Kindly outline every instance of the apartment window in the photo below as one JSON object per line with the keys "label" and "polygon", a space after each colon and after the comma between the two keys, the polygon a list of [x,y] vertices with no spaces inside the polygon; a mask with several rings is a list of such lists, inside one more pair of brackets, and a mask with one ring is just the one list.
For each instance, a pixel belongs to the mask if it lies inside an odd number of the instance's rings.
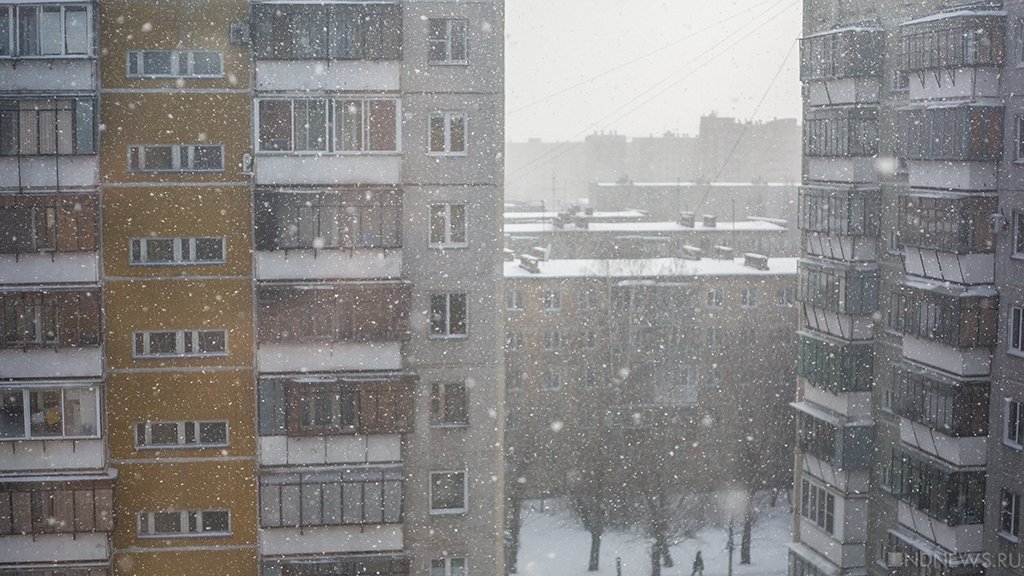
{"label": "apartment window", "polygon": [[90,99],[71,99],[33,100],[0,100],[0,156],[67,155],[83,155],[95,153],[94,133],[95,119],[95,102]]}
{"label": "apartment window", "polygon": [[506,310],[511,311],[520,311],[524,309],[522,291],[518,289],[510,289],[512,288],[506,290]]}
{"label": "apartment window", "polygon": [[436,338],[461,338],[467,336],[467,298],[465,293],[444,293],[430,295],[430,336]]}
{"label": "apartment window", "polygon": [[253,7],[253,49],[257,59],[282,60],[317,59],[346,60],[399,60],[402,55],[402,8],[397,2],[384,3],[334,4],[314,3],[258,3]]}
{"label": "apartment window", "polygon": [[867,157],[877,155],[878,143],[878,127],[877,110],[870,107],[843,107],[822,109],[809,113],[804,123],[804,155],[812,157]]}
{"label": "apartment window", "polygon": [[258,133],[257,140],[260,152],[328,152],[339,153],[362,152],[397,152],[399,148],[400,105],[397,99],[350,97],[341,99],[264,99],[257,102]]}
{"label": "apartment window", "polygon": [[780,307],[793,307],[795,300],[795,289],[792,287],[782,287],[777,290],[776,305]]}
{"label": "apartment window", "polygon": [[757,307],[757,292],[756,288],[743,288],[741,292],[741,308],[746,308],[748,309]]}
{"label": "apartment window", "polygon": [[550,312],[561,311],[561,293],[558,291],[545,291],[542,297],[542,302],[544,310]]}
{"label": "apartment window", "polygon": [[402,521],[403,486],[401,469],[361,469],[357,468],[338,472],[325,472],[298,474],[264,475],[260,480],[260,524],[262,528],[394,524]]}
{"label": "apartment window", "polygon": [[707,294],[707,308],[719,309],[723,307],[724,299],[724,290],[718,286],[713,288],[709,288]]}
{"label": "apartment window", "polygon": [[546,368],[541,372],[540,385],[540,389],[546,391],[556,391],[561,389],[561,372],[556,369]]}
{"label": "apartment window", "polygon": [[1008,538],[1017,541],[1020,535],[1021,507],[1021,496],[1005,489],[1001,490],[1000,515],[1000,535]]}
{"label": "apartment window", "polygon": [[1018,161],[1024,161],[1024,116],[1017,115],[1015,125],[1016,130],[1015,137],[1016,138],[1015,142],[1016,150],[1015,159]]}
{"label": "apartment window", "polygon": [[1003,153],[1003,108],[999,106],[962,106],[958,107],[939,107],[906,109],[899,112],[895,123],[901,150],[899,155],[909,160],[999,160]]}
{"label": "apartment window", "polygon": [[100,341],[100,300],[98,292],[72,291],[55,291],[40,293],[22,293],[14,292],[0,293],[0,348],[24,348],[48,346],[60,347],[97,346]]}
{"label": "apartment window", "polygon": [[156,51],[129,51],[127,55],[127,78],[218,78],[223,76],[223,53],[215,51],[175,51],[160,50]]}
{"label": "apartment window", "polygon": [[129,170],[139,172],[216,172],[223,171],[223,145],[199,145],[142,145],[129,147]]}
{"label": "apartment window", "polygon": [[983,470],[973,471],[950,471],[932,460],[905,450],[894,450],[892,457],[891,487],[894,495],[922,512],[951,526],[958,526],[966,524],[981,524],[984,516],[985,474]]}
{"label": "apartment window", "polygon": [[429,124],[429,153],[433,155],[465,155],[467,150],[467,120],[465,114],[461,112],[435,112],[430,115]]}
{"label": "apartment window", "polygon": [[464,19],[429,19],[428,24],[429,28],[428,35],[428,61],[432,64],[468,64],[468,22]]}
{"label": "apartment window", "polygon": [[230,535],[230,513],[226,510],[194,510],[190,511],[171,511],[139,512],[137,518],[137,533],[140,538],[191,537],[202,536],[225,536]]}
{"label": "apartment window", "polygon": [[512,368],[506,369],[506,391],[517,391],[522,390],[523,380],[523,375],[522,371]]}
{"label": "apartment window", "polygon": [[[0,536],[16,535],[71,534],[101,532],[110,532],[113,528],[113,491],[109,481],[96,481],[88,480],[80,482],[70,480],[66,482],[41,483],[31,482],[17,482],[5,483],[0,489]],[[107,571],[103,570],[99,573],[81,571],[19,571],[14,574],[30,576],[105,576]]]}
{"label": "apartment window", "polygon": [[466,512],[468,491],[467,476],[466,471],[439,471],[430,473],[429,501],[430,501],[430,514],[456,514]]}
{"label": "apartment window", "polygon": [[225,262],[225,239],[220,237],[147,238],[134,238],[130,240],[130,262],[134,265],[172,265],[195,264],[217,264]]}
{"label": "apartment window", "polygon": [[466,426],[468,422],[468,398],[467,387],[464,382],[450,382],[446,383],[433,383],[431,389],[431,425],[436,426]]}
{"label": "apartment window", "polygon": [[134,333],[134,356],[139,358],[227,356],[227,336],[225,330],[179,330],[177,331],[142,331]]}
{"label": "apartment window", "polygon": [[523,339],[521,333],[514,331],[509,331],[506,336],[506,351],[514,351],[522,349]]}
{"label": "apartment window", "polygon": [[136,448],[143,449],[224,447],[228,446],[228,421],[164,421],[162,422],[140,422],[135,425],[135,442]]}
{"label": "apartment window", "polygon": [[543,342],[543,346],[546,351],[553,352],[557,352],[562,350],[562,340],[560,332],[556,330],[549,330],[544,332]]}
{"label": "apartment window", "polygon": [[1011,306],[1010,313],[1010,324],[1009,329],[1010,333],[1009,352],[1013,354],[1024,354],[1024,308],[1017,306]]}
{"label": "apartment window", "polygon": [[464,204],[432,204],[430,208],[430,231],[429,246],[434,247],[463,247],[467,245],[466,223],[466,208]]}
{"label": "apartment window", "polygon": [[1024,212],[1018,212],[1016,210],[1013,214],[1013,257],[1024,258]]}
{"label": "apartment window", "polygon": [[1024,409],[1022,409],[1022,403],[1007,398],[1004,403],[1004,416],[1003,439],[1005,444],[1017,449],[1024,449]]}
{"label": "apartment window", "polygon": [[84,387],[52,388],[38,387],[0,387],[0,440],[27,439],[94,438],[100,437],[100,395],[98,386]]}
{"label": "apartment window", "polygon": [[578,305],[580,310],[593,310],[597,308],[598,304],[598,296],[595,290],[589,289],[583,289],[578,296]]}
{"label": "apartment window", "polygon": [[260,343],[283,342],[287,343],[310,342],[344,342],[349,341],[374,342],[403,340],[409,337],[409,315],[411,284],[399,281],[382,281],[370,283],[347,283],[288,286],[262,286],[257,290],[258,338]]}
{"label": "apartment window", "polygon": [[96,248],[97,225],[97,197],[90,195],[75,195],[63,193],[59,196],[45,195],[10,195],[0,198],[0,230],[5,231],[0,236],[0,253],[15,254],[42,251],[71,252],[92,250]]}
{"label": "apartment window", "polygon": [[289,430],[296,435],[312,435],[354,433],[359,429],[359,391],[342,388],[334,384],[318,385],[290,386],[287,391],[288,402]]}
{"label": "apartment window", "polygon": [[835,497],[823,487],[804,479],[802,482],[801,507],[800,511],[801,515],[830,534],[834,534]]}
{"label": "apartment window", "polygon": [[466,558],[443,558],[441,559],[432,559],[431,566],[430,576],[466,576]]}
{"label": "apartment window", "polygon": [[86,56],[90,54],[92,17],[90,6],[69,4],[67,5],[48,5],[0,6],[0,57],[37,57]]}

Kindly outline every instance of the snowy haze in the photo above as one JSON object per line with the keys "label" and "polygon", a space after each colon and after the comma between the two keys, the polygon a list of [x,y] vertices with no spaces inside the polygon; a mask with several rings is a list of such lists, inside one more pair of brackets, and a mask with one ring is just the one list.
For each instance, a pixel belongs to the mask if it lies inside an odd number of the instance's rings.
{"label": "snowy haze", "polygon": [[[722,1],[668,0],[506,0],[506,66],[507,112],[506,139],[518,142],[534,136],[546,140],[577,140],[592,132],[613,131],[630,136],[660,135],[666,131],[696,134],[700,115],[712,112],[742,119],[765,119],[800,116],[799,51],[795,43],[801,31],[801,5],[799,0],[728,0]],[[763,96],[765,101],[754,115]]]}

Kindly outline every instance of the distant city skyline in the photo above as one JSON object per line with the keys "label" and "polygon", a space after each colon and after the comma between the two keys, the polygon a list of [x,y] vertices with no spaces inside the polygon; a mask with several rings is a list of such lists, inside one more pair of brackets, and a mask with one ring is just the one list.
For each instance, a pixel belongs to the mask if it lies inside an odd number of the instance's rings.
{"label": "distant city skyline", "polygon": [[697,134],[700,116],[712,113],[740,119],[767,120],[800,116],[799,51],[796,42],[801,30],[801,6],[798,0],[728,0],[711,4],[678,3],[667,0],[561,0],[555,3],[539,0],[512,0],[506,4],[506,139],[514,142],[536,137],[546,141],[579,140],[593,132],[614,132],[631,137],[665,134]]}

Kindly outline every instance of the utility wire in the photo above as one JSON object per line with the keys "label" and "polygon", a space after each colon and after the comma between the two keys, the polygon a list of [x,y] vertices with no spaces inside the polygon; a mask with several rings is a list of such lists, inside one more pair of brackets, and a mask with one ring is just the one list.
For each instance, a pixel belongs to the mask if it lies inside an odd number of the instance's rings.
{"label": "utility wire", "polygon": [[[778,78],[785,67],[798,41],[794,40],[790,46],[782,62],[763,93],[760,98],[751,115],[751,119],[755,117],[760,109]],[[740,143],[752,124],[745,123],[740,133],[737,137],[727,155],[711,181],[716,181],[721,176],[737,149]],[[709,185],[703,195],[694,213],[699,213],[712,189]]]}
{"label": "utility wire", "polygon": [[[615,110],[604,116],[577,133],[575,137],[583,136],[591,132],[599,125],[612,117],[621,110],[626,109],[625,112],[614,118],[613,122],[625,117],[644,104],[687,79],[699,70],[705,67],[747,38],[770,23],[797,4],[798,0],[794,0],[780,11],[765,20],[727,46],[723,51],[708,58],[673,81],[671,76],[662,79],[655,83]],[[530,174],[527,170],[539,164],[547,164],[580,146],[584,142],[568,142],[558,145],[540,156],[515,170],[509,176],[508,184],[514,184]],[[696,58],[704,57],[742,31],[742,26],[699,54]],[[630,109],[629,106],[656,90],[655,93]],[[756,20],[774,8],[778,2],[752,19]]]}
{"label": "utility wire", "polygon": [[773,7],[785,0],[765,0],[761,2],[734,14],[730,15],[688,35],[678,39],[637,57],[607,69],[597,74],[551,93],[509,111],[506,115],[513,115],[533,107],[581,86],[588,84],[601,78],[670,48],[698,36],[703,33],[713,29],[719,25],[747,13],[764,4],[774,2]]}

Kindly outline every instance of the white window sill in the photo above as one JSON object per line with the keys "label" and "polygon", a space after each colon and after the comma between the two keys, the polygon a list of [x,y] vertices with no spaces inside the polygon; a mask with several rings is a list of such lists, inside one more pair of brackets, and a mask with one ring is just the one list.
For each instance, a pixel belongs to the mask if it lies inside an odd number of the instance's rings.
{"label": "white window sill", "polygon": [[1024,359],[1024,350],[1017,350],[1012,348],[1008,348],[1006,353],[1010,356],[1011,356]]}
{"label": "white window sill", "polygon": [[1024,445],[1018,444],[1005,438],[1001,441],[1003,445],[1011,449],[1019,451],[1024,451]]}
{"label": "white window sill", "polygon": [[428,247],[432,249],[446,250],[449,249],[465,249],[469,247],[468,243],[437,243],[435,244],[428,244]]}
{"label": "white window sill", "polygon": [[1015,544],[1020,542],[1020,538],[1002,530],[997,530],[997,536],[1007,541]]}
{"label": "white window sill", "polygon": [[433,151],[428,151],[427,154],[428,157],[440,158],[447,157],[467,157],[468,153],[464,151],[464,152]]}
{"label": "white window sill", "polygon": [[431,423],[431,428],[438,429],[468,429],[468,423],[455,423],[437,422],[435,423]]}
{"label": "white window sill", "polygon": [[228,537],[232,535],[232,532],[202,532],[204,533],[186,534],[175,533],[161,534],[137,534],[138,539],[170,539],[193,538],[203,538],[224,537]]}
{"label": "white window sill", "polygon": [[138,451],[151,451],[174,450],[192,450],[219,449],[228,448],[230,444],[202,444],[200,445],[187,444],[183,445],[136,445],[135,448]]}
{"label": "white window sill", "polygon": [[428,61],[428,65],[435,66],[469,66],[469,60],[447,60],[445,61]]}
{"label": "white window sill", "polygon": [[133,360],[152,360],[175,359],[194,359],[228,357],[230,353],[224,352],[222,353],[213,353],[205,354],[201,353],[197,354],[147,354],[145,355],[133,354]]}
{"label": "white window sill", "polygon": [[428,513],[432,516],[446,516],[464,514],[467,512],[467,508],[461,508],[457,509],[431,509]]}
{"label": "white window sill", "polygon": [[135,267],[161,267],[184,266],[222,265],[227,262],[224,260],[219,260],[215,261],[211,260],[209,261],[193,261],[171,262],[129,262],[130,266]]}
{"label": "white window sill", "polygon": [[318,150],[256,150],[257,158],[261,156],[268,157],[285,157],[289,156],[298,157],[316,157],[320,156],[339,157],[361,156],[388,157],[397,157],[403,154],[402,150],[392,151],[340,151]]}
{"label": "white window sill", "polygon": [[467,335],[437,335],[433,334],[428,337],[433,340],[463,340],[467,339]]}
{"label": "white window sill", "polygon": [[74,441],[97,440],[101,439],[103,436],[96,435],[94,436],[45,436],[13,437],[6,437],[0,438],[0,443],[9,442],[28,442],[51,441]]}

